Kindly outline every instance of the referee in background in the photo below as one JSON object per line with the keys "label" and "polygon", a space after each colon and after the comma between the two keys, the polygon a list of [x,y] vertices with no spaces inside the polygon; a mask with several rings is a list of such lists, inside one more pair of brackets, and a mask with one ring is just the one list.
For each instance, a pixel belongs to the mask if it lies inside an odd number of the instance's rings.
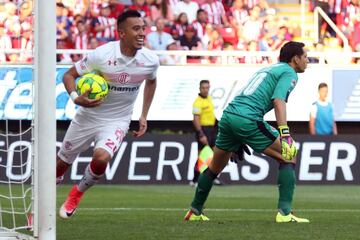
{"label": "referee in background", "polygon": [[[199,86],[200,93],[198,95],[193,104],[193,125],[196,132],[196,139],[198,143],[198,155],[205,145],[209,145],[212,149],[215,145],[217,130],[216,122],[217,122],[214,111],[214,107],[211,96],[209,96],[210,83],[209,80],[201,80]],[[200,173],[196,163],[194,167],[194,177],[190,184],[192,186],[196,186]],[[223,184],[217,179],[215,179],[214,184],[219,185]]]}

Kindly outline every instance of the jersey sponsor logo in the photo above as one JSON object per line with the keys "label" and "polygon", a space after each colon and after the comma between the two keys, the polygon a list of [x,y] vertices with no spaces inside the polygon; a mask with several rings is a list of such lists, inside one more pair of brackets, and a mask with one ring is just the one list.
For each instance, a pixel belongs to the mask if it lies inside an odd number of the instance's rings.
{"label": "jersey sponsor logo", "polygon": [[123,84],[128,83],[130,80],[130,75],[128,73],[124,72],[123,72],[119,74],[117,79],[116,82]]}
{"label": "jersey sponsor logo", "polygon": [[139,90],[139,86],[131,87],[124,87],[110,86],[110,90],[114,91],[123,92],[132,92],[137,91]]}

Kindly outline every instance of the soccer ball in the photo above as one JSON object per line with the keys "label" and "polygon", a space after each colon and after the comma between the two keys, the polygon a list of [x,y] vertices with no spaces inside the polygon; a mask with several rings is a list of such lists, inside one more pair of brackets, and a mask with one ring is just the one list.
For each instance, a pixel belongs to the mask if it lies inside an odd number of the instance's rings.
{"label": "soccer ball", "polygon": [[96,74],[91,73],[81,76],[77,83],[77,91],[79,95],[83,94],[91,88],[93,90],[89,93],[88,98],[90,99],[94,99],[98,100],[99,99],[103,99],[107,96],[109,88],[108,85],[107,81],[101,76]]}

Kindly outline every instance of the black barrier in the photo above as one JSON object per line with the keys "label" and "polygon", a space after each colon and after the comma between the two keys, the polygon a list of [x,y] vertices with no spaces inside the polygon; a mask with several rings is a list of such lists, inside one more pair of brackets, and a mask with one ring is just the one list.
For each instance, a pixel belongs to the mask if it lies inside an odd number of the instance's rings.
{"label": "black barrier", "polygon": [[[197,143],[192,135],[173,135],[147,134],[139,139],[127,136],[125,140],[109,165],[101,183],[119,184],[184,184],[193,178],[193,167],[197,158]],[[360,184],[360,177],[359,136],[355,135],[331,136],[323,136],[295,135],[294,138],[297,142],[299,150],[298,155],[298,162],[296,170],[297,184]],[[220,176],[221,181],[230,184],[276,184],[278,162],[258,153],[254,153],[250,156],[246,156],[245,160],[237,165],[233,163],[229,163]],[[31,161],[30,151],[31,153],[30,135],[28,134],[19,139],[19,137],[0,138],[0,180],[5,181],[9,179],[17,181],[27,178],[30,173],[30,165],[26,163]],[[92,147],[79,156],[65,176],[64,182],[68,183],[80,180],[86,166],[91,159]],[[57,149],[60,145],[64,134],[58,134]],[[21,160],[25,163],[24,165],[19,167]]]}

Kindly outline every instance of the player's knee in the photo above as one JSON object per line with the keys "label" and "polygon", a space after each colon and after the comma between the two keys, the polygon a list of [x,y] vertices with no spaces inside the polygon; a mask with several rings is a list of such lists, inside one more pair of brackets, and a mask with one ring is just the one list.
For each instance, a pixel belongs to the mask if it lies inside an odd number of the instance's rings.
{"label": "player's knee", "polygon": [[111,160],[111,156],[106,150],[99,148],[97,150],[96,148],[93,154],[93,161],[102,162],[105,164],[106,164]]}
{"label": "player's knee", "polygon": [[100,148],[94,151],[93,158],[90,164],[91,170],[94,174],[98,175],[102,175],[105,171],[108,163],[111,159],[111,156],[107,151]]}

